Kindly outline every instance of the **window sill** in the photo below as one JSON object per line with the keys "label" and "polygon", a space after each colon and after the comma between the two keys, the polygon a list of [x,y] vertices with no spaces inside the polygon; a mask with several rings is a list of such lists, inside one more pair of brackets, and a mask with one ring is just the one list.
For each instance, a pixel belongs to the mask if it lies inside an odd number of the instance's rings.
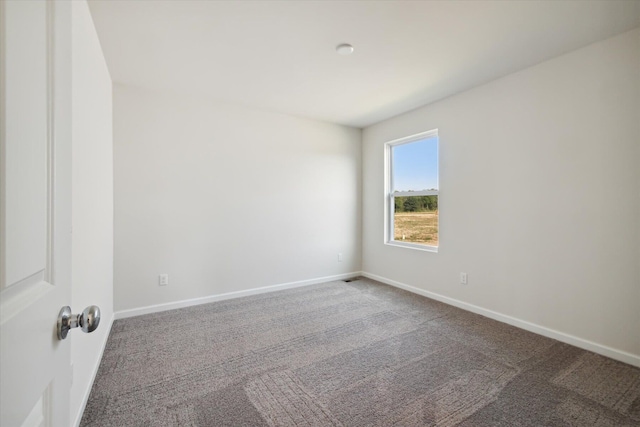
{"label": "window sill", "polygon": [[385,242],[385,245],[400,247],[423,251],[427,252],[438,253],[438,246],[431,246],[413,243],[394,241]]}

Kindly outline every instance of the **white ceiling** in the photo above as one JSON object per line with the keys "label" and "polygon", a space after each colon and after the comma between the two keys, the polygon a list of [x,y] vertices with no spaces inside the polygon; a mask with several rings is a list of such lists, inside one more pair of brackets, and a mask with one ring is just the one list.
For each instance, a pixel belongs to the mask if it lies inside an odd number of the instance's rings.
{"label": "white ceiling", "polygon": [[[112,78],[116,82],[189,94],[199,94],[221,101],[359,127],[363,127],[586,45],[640,26],[640,1],[352,1],[97,1],[90,1],[90,7]],[[335,51],[336,44],[352,43],[356,51],[350,56],[340,56]]]}

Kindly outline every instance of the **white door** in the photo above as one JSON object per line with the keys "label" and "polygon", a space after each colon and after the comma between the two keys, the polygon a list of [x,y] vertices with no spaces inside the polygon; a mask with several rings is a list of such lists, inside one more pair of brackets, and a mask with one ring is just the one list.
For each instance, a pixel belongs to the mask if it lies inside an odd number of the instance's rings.
{"label": "white door", "polygon": [[3,427],[20,426],[40,426],[69,427],[70,353],[70,339],[59,341],[55,332],[59,308],[70,304],[71,296],[71,19],[70,2],[37,1],[0,1],[0,45],[2,61],[0,80],[0,295],[0,423]]}

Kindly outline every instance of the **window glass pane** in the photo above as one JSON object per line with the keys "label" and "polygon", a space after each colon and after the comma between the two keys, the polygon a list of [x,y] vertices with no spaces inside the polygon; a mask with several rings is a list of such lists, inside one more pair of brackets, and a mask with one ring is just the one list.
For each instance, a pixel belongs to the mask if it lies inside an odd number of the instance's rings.
{"label": "window glass pane", "polygon": [[438,141],[437,137],[430,138],[409,143],[393,146],[392,149],[393,191],[405,191],[438,190]]}
{"label": "window glass pane", "polygon": [[438,196],[433,195],[431,196],[422,196],[394,197],[394,233],[393,240],[401,242],[406,242],[423,244],[431,246],[438,246]]}

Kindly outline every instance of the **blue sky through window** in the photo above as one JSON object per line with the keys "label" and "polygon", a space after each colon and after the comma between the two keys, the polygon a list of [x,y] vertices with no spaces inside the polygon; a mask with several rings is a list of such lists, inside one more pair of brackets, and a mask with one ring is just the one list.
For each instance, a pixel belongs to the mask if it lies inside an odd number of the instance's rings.
{"label": "blue sky through window", "polygon": [[393,175],[394,191],[418,191],[423,190],[438,189],[438,157],[437,153],[438,149],[438,137],[433,137],[392,147],[393,171]]}

